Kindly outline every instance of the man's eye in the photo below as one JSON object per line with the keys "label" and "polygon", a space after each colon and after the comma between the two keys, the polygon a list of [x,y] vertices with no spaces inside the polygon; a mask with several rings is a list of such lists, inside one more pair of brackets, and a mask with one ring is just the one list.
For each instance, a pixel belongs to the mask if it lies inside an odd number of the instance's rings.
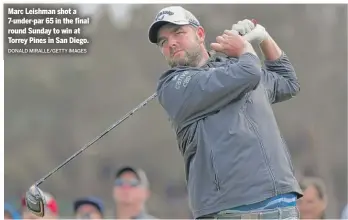
{"label": "man's eye", "polygon": [[160,43],[161,47],[162,46],[166,43],[166,40],[162,40]]}
{"label": "man's eye", "polygon": [[183,34],[185,32],[181,31],[177,31],[176,34]]}
{"label": "man's eye", "polygon": [[162,47],[164,45],[165,41],[166,40],[162,40],[158,42],[158,46]]}

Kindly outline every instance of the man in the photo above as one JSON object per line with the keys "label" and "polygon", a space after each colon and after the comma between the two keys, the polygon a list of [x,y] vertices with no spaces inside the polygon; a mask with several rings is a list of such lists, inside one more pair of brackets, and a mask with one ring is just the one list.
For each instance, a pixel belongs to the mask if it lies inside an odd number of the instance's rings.
{"label": "man", "polygon": [[304,177],[300,182],[300,186],[303,191],[303,197],[297,202],[300,213],[301,219],[325,219],[325,212],[327,205],[327,198],[326,187],[324,183],[320,178],[314,177]]}
{"label": "man", "polygon": [[23,219],[58,219],[59,217],[59,209],[58,204],[54,197],[50,194],[42,191],[43,195],[44,198],[46,203],[45,208],[45,216],[41,218],[35,215],[30,211],[28,210],[26,205],[25,196],[22,197],[21,200],[22,215]]}
{"label": "man", "polygon": [[[195,16],[190,12],[179,6],[170,6],[160,11],[149,29],[150,42],[157,45],[171,68],[160,77],[157,89],[159,102],[167,113],[176,133],[179,148],[184,158],[190,205],[194,218],[251,218],[274,219],[299,218],[295,200],[303,195],[294,175],[290,157],[285,143],[281,136],[271,105],[294,97],[299,92],[299,84],[292,65],[285,54],[262,26],[249,20],[243,20],[234,25],[231,31],[224,31],[223,35],[216,38],[216,42],[211,44],[211,48],[217,52],[223,53],[227,57],[213,57],[205,47],[205,31]],[[265,68],[261,68],[260,61],[248,40],[259,45],[265,57]]]}
{"label": "man", "polygon": [[116,173],[116,178],[115,178],[113,194],[116,207],[116,219],[154,219],[156,218],[146,213],[145,204],[148,199],[150,195],[149,187],[149,183],[145,173],[143,170],[135,168],[128,166],[126,166],[119,169]]}
{"label": "man", "polygon": [[103,203],[99,198],[93,197],[84,197],[86,198],[81,198],[75,201],[73,205],[74,207],[75,218],[78,219],[102,219],[104,214],[104,207]]}

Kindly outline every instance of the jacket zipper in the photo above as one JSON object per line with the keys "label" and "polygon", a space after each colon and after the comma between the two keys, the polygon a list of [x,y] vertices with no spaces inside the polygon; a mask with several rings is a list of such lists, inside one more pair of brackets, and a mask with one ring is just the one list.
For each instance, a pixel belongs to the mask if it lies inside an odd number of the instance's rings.
{"label": "jacket zipper", "polygon": [[[267,165],[269,170],[270,175],[272,179],[272,182],[274,190],[277,196],[278,192],[275,182],[275,177],[270,165],[270,163],[268,159],[264,150],[264,146],[262,142],[259,134],[255,126],[252,121],[252,120],[248,115],[246,111],[246,103],[245,103],[242,108],[242,112],[244,116],[250,125],[254,132],[258,140],[261,147],[261,150]],[[246,102],[250,102],[249,100],[250,94],[248,94],[246,98]]]}
{"label": "jacket zipper", "polygon": [[214,180],[217,192],[218,191],[220,190],[220,184],[219,179],[215,165],[214,160],[213,152],[211,149],[210,153],[210,157],[212,168],[214,172]]}

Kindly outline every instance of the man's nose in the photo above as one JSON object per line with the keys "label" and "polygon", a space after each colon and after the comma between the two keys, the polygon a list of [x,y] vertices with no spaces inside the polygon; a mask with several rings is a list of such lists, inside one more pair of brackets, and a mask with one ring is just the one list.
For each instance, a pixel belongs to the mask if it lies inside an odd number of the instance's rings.
{"label": "man's nose", "polygon": [[168,39],[168,43],[169,47],[173,48],[177,47],[177,41],[174,37],[170,36]]}

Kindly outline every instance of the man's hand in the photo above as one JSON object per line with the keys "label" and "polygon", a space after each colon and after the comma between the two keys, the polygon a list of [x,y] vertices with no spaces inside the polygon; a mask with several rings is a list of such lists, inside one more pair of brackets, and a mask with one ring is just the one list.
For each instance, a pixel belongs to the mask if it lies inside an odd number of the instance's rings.
{"label": "man's hand", "polygon": [[247,40],[251,43],[255,43],[259,44],[261,50],[267,61],[268,60],[278,60],[282,53],[282,51],[276,43],[265,29],[264,27],[258,24],[255,25],[251,20],[246,19],[242,21],[240,21],[232,26],[232,30],[239,32]]}
{"label": "man's hand", "polygon": [[240,21],[236,24],[232,25],[232,30],[239,32],[245,39],[251,43],[255,43],[259,44],[265,40],[269,39],[270,37],[268,33],[264,27],[258,24],[255,25],[252,21],[248,19],[244,19],[243,21]]}
{"label": "man's hand", "polygon": [[248,52],[253,54],[256,55],[256,53],[253,48],[251,44],[241,36],[239,35],[237,31],[233,31],[225,30],[223,35],[217,37],[216,39],[216,43],[211,43],[211,48],[217,52],[221,52],[230,57],[239,57],[243,54]]}

